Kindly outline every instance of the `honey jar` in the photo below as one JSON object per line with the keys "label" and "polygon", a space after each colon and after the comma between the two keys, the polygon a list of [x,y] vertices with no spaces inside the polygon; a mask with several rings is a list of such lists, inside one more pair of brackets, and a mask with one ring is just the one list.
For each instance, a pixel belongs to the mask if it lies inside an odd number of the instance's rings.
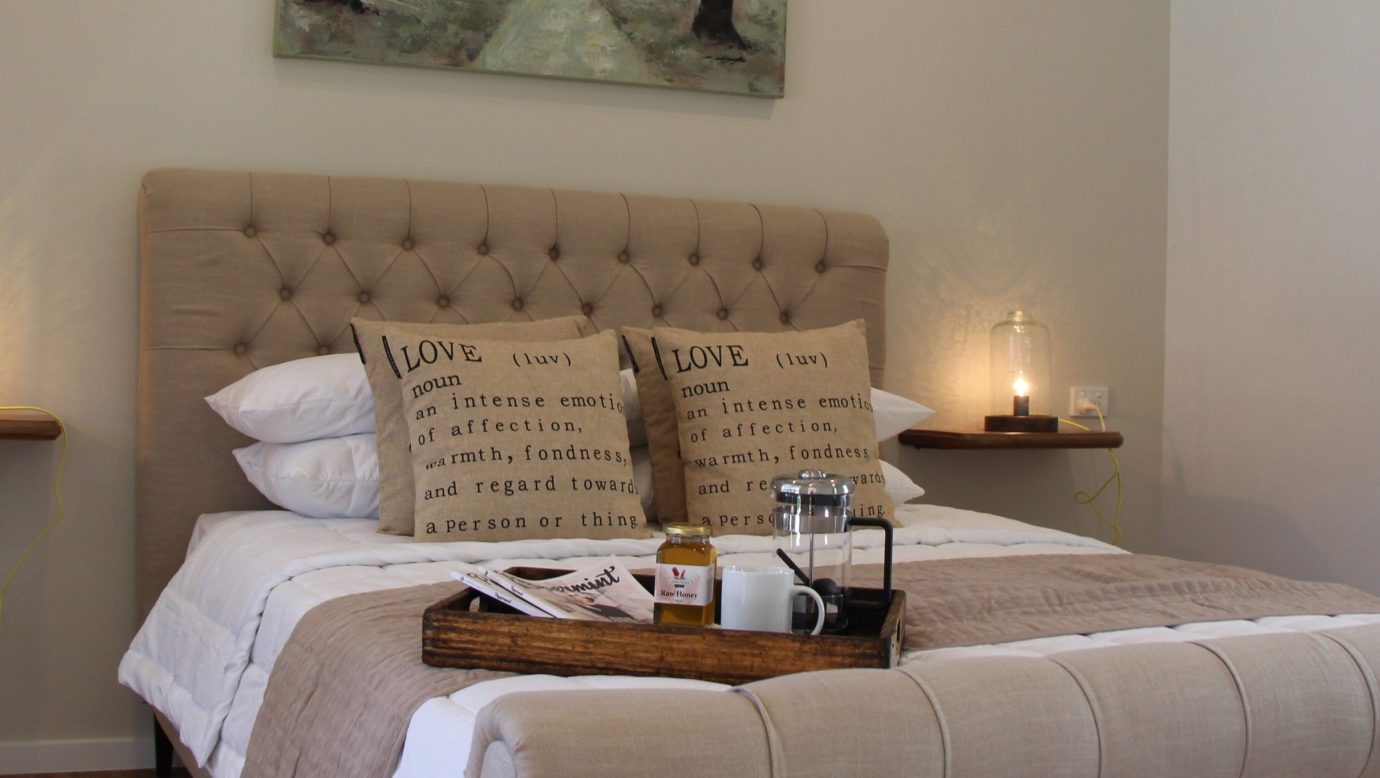
{"label": "honey jar", "polygon": [[668,524],[663,526],[665,540],[658,550],[654,594],[654,619],[657,624],[668,625],[708,626],[714,621],[714,585],[716,573],[717,551],[711,543],[712,530],[709,526],[685,524]]}

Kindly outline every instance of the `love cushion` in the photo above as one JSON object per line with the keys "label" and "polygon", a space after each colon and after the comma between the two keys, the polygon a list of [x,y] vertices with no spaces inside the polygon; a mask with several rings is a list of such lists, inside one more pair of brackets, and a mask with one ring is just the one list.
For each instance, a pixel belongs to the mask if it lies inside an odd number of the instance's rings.
{"label": "love cushion", "polygon": [[717,533],[770,534],[774,499],[770,484],[775,476],[811,469],[849,477],[855,482],[854,515],[890,519],[892,511],[877,453],[864,322],[858,320],[834,327],[800,332],[770,333],[705,333],[668,328],[654,328],[652,342],[659,370],[669,387],[677,425],[687,521],[712,525]]}
{"label": "love cushion", "polygon": [[635,483],[621,391],[616,338],[611,331],[581,339],[538,342],[515,342],[432,336],[385,328],[380,338],[387,361],[399,384],[410,443],[416,510],[414,534],[418,540],[504,541],[531,538],[609,538],[650,536]]}

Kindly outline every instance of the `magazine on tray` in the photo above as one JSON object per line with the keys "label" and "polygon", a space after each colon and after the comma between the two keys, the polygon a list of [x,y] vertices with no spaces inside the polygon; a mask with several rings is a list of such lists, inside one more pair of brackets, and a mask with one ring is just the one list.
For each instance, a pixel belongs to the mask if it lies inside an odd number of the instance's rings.
{"label": "magazine on tray", "polygon": [[501,571],[480,567],[464,572],[453,572],[452,577],[520,612],[533,616],[588,620],[632,621],[650,623],[653,619],[653,597],[616,558],[609,556],[578,570],[558,577],[540,580],[523,579]]}

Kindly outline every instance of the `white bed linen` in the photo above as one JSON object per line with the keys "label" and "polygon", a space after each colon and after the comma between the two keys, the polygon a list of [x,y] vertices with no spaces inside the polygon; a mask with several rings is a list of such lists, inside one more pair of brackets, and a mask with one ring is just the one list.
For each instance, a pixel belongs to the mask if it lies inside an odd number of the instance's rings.
{"label": "white bed linen", "polygon": [[[120,664],[119,680],[168,715],[193,753],[216,776],[237,777],[273,663],[300,617],[320,602],[354,593],[443,581],[465,564],[549,564],[552,560],[578,565],[581,558],[616,554],[632,567],[652,564],[659,540],[533,540],[502,543],[423,543],[375,532],[376,521],[351,519],[310,519],[279,510],[208,515],[199,521],[186,562],[164,592]],[[397,776],[458,775],[466,763],[475,715],[493,698],[517,690],[665,686],[725,688],[715,684],[659,678],[525,676],[482,683],[424,704],[413,717]],[[986,514],[928,505],[903,505],[897,514],[905,526],[896,533],[897,561],[1039,553],[1116,553],[1120,550],[1094,540]],[[994,654],[1041,654],[1128,642],[1195,639],[1212,635],[1319,629],[1380,620],[1375,617],[1291,617],[1050,638],[1008,644],[908,653],[903,661]],[[771,538],[727,536],[715,539],[723,563],[762,563],[771,560]],[[881,562],[881,532],[866,529],[855,540],[857,563]]]}

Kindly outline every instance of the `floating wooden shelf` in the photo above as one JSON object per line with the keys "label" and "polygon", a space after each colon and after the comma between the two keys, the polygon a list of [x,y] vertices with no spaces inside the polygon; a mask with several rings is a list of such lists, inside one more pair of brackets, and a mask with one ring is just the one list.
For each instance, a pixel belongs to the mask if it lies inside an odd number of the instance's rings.
{"label": "floating wooden shelf", "polygon": [[931,449],[954,449],[977,450],[1002,449],[1064,449],[1087,448],[1120,448],[1124,441],[1122,433],[1111,431],[1073,432],[1014,432],[960,431],[929,429],[913,429],[901,432],[898,439],[902,444],[918,448]]}
{"label": "floating wooden shelf", "polygon": [[62,433],[61,425],[53,418],[44,414],[30,411],[0,411],[0,439],[41,440],[54,440]]}

